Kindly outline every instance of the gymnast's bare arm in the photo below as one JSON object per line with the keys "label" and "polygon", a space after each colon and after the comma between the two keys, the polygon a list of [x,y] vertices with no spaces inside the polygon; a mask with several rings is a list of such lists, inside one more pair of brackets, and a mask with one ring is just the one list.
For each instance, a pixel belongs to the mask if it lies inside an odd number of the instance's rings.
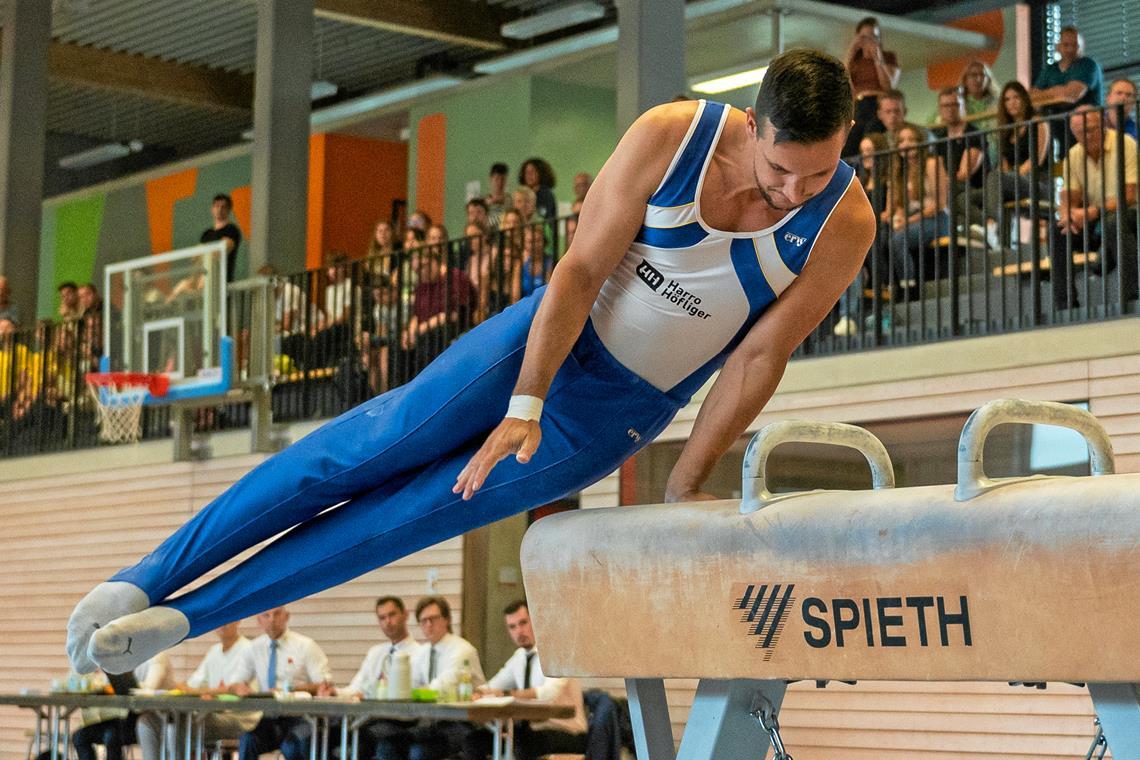
{"label": "gymnast's bare arm", "polygon": [[801,274],[760,318],[726,362],[700,409],[691,434],[667,481],[665,501],[686,501],[715,498],[700,490],[715,464],[758,415],[775,391],[793,351],[823,319],[856,275],[875,236],[876,228],[874,213],[858,182],[853,181],[822,232]]}
{"label": "gymnast's bare arm", "polygon": [[[527,346],[514,394],[544,398],[556,373],[581,332],[601,286],[627,252],[642,223],[649,198],[657,189],[695,114],[696,102],[660,105],[647,112],[632,125],[598,175],[582,207],[578,229],[570,249],[559,262],[529,332]],[[481,487],[492,468],[509,454],[516,454],[519,462],[528,462],[540,443],[539,422],[505,417],[459,475],[452,491],[468,499]]]}

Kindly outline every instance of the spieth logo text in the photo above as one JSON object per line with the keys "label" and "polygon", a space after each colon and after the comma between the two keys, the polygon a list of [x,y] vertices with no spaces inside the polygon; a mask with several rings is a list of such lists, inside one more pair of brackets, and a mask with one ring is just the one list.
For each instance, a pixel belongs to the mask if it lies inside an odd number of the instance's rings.
{"label": "spieth logo text", "polygon": [[795,595],[796,584],[756,582],[744,585],[743,593],[733,599],[732,610],[740,613],[739,622],[746,624],[746,635],[756,639],[755,647],[764,651],[763,660],[769,662],[791,616],[793,626],[800,629],[803,642],[814,649],[859,647],[876,648],[972,647],[969,601],[967,595],[908,595],[841,598]]}
{"label": "spieth logo text", "polygon": [[638,266],[636,272],[640,279],[661,296],[679,307],[690,315],[700,319],[707,319],[712,315],[700,308],[702,302],[702,298],[687,290],[676,281],[671,279],[666,283],[665,277],[654,267],[643,259]]}

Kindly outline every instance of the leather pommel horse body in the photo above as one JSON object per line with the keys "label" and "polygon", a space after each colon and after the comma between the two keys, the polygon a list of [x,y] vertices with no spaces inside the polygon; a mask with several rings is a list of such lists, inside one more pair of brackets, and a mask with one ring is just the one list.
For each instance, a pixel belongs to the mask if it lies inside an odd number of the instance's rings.
{"label": "leather pommel horse body", "polygon": [[[1140,757],[1140,706],[1133,686],[1140,678],[1140,474],[1114,475],[1109,438],[1090,413],[1061,404],[1004,400],[982,406],[967,422],[959,444],[958,485],[894,489],[891,463],[881,443],[865,430],[848,425],[780,422],[759,431],[745,454],[743,500],[599,509],[558,514],[537,522],[524,537],[522,562],[529,605],[542,646],[544,671],[565,676],[627,678],[640,760],[673,758],[674,748],[661,678],[701,678],[680,751],[683,758],[762,758],[770,738],[779,745],[777,715],[788,680],[1061,681],[1088,683],[1106,738],[1116,760]],[[981,462],[986,433],[995,425],[1008,422],[1054,424],[1077,429],[1088,441],[1093,477],[1032,477],[989,480]],[[771,494],[765,487],[766,456],[778,444],[790,441],[824,442],[857,448],[872,468],[874,490]]]}

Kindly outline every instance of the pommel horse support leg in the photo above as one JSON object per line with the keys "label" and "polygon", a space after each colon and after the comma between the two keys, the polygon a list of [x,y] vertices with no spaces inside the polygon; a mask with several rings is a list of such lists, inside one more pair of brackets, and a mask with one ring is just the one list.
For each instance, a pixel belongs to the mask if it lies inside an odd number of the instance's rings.
{"label": "pommel horse support leg", "polygon": [[[959,441],[957,485],[895,489],[888,452],[869,432],[849,425],[779,422],[760,430],[745,452],[742,500],[599,509],[553,515],[534,524],[523,541],[522,564],[532,618],[543,647],[544,670],[556,676],[626,678],[639,760],[727,760],[762,757],[774,742],[777,760],[788,759],[777,721],[787,682],[794,680],[1086,682],[1114,758],[1140,760],[1140,658],[1140,583],[1140,474],[1114,475],[1111,443],[1091,414],[1063,404],[1004,400],[985,405],[970,416]],[[987,432],[1002,423],[1052,424],[1077,429],[1088,443],[1092,477],[987,478],[981,459]],[[790,440],[850,446],[864,454],[873,472],[871,491],[819,491],[773,494],[766,488],[766,458],[774,447]],[[675,754],[663,678],[701,679],[679,749]]]}

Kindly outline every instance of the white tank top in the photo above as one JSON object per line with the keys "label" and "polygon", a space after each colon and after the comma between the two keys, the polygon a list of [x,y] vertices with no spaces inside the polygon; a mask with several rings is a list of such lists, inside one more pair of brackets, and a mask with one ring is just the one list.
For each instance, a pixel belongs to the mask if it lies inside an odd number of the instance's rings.
{"label": "white tank top", "polygon": [[704,224],[699,203],[704,177],[730,110],[725,104],[700,101],[694,118],[662,182],[649,201],[641,229],[626,255],[603,285],[591,312],[591,322],[604,346],[621,363],[659,389],[674,394],[691,395],[716,371],[759,317],[801,272],[822,229],[852,180],[855,172],[841,161],[825,189],[771,227],[757,232],[722,232]]}

